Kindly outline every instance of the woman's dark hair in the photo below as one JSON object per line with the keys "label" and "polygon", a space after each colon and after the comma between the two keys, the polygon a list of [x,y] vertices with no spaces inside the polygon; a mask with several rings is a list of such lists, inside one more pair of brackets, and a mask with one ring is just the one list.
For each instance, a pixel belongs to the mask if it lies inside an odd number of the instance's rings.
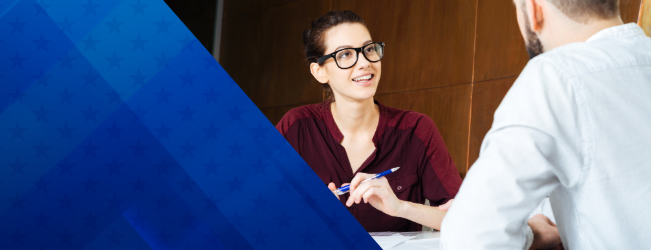
{"label": "woman's dark hair", "polygon": [[[303,31],[303,43],[305,47],[305,51],[306,59],[311,63],[316,63],[318,59],[324,55],[325,51],[325,33],[330,29],[340,24],[349,23],[359,23],[365,26],[365,23],[363,19],[352,11],[348,10],[342,11],[331,11],[318,19],[311,22],[311,28]],[[327,84],[322,84],[328,97],[333,102],[334,98],[331,87]]]}

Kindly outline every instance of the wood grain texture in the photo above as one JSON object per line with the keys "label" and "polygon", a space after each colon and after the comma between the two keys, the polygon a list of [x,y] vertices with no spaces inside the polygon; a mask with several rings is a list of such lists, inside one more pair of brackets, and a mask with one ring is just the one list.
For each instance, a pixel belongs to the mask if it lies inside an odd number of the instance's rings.
{"label": "wood grain texture", "polygon": [[387,0],[365,1],[333,0],[332,10],[352,10],[364,19],[374,40],[386,42],[386,54],[382,61],[382,76],[377,93],[382,94],[452,85],[471,82],[471,78],[473,54],[473,43],[476,0]]}
{"label": "wood grain texture", "polygon": [[517,21],[515,5],[509,0],[482,0],[478,2],[475,59],[474,81],[477,82],[514,76],[518,76],[528,61],[529,57],[524,44],[524,40],[520,32]]}
{"label": "wood grain texture", "polygon": [[285,5],[292,2],[301,1],[307,1],[305,0],[272,0],[274,1],[266,0],[224,0],[224,7],[223,18],[232,18],[240,15],[244,15],[265,10],[270,9],[274,7]]}
{"label": "wood grain texture", "polygon": [[478,158],[482,142],[486,134],[492,126],[494,114],[496,110],[506,94],[517,78],[516,76],[509,78],[473,83],[472,100],[472,106],[470,128],[470,134],[468,160],[468,167],[470,168]]}
{"label": "wood grain texture", "polygon": [[305,59],[303,51],[302,36],[303,30],[309,27],[310,21],[317,18],[327,12],[330,6],[330,0],[318,0],[310,1],[296,1],[262,10],[253,11],[230,18],[225,18],[223,22],[223,31],[220,56],[220,63],[235,81],[259,108],[267,107],[284,106],[303,103],[313,103],[322,101],[323,97],[322,87],[313,77],[309,71],[309,65]]}
{"label": "wood grain texture", "polygon": [[625,24],[626,23],[637,22],[640,10],[641,4],[641,0],[620,0],[620,11],[621,17]]}
{"label": "wood grain texture", "polygon": [[[477,22],[476,47],[474,79],[475,82],[497,79],[519,75],[522,70],[528,61],[528,55],[525,48],[524,41],[520,32],[517,22],[515,6],[508,0],[484,0],[478,1]],[[640,7],[640,0],[620,0],[620,11],[622,19],[625,23],[636,22]]]}
{"label": "wood grain texture", "polygon": [[297,105],[293,105],[276,107],[260,108],[261,111],[274,126],[281,120],[284,115],[292,109],[298,107],[308,104],[299,104]]}
{"label": "wood grain texture", "polygon": [[[468,166],[472,165],[478,157],[482,141],[492,124],[494,113],[506,93],[528,61],[528,56],[517,23],[515,8],[510,1],[487,0],[479,1],[478,15],[476,52],[475,61],[475,82],[473,88]],[[622,20],[626,23],[637,21],[637,17],[639,12],[640,0],[620,0],[620,9]]]}
{"label": "wood grain texture", "polygon": [[[517,22],[515,6],[508,0],[306,0],[225,0],[225,6],[220,63],[274,125],[292,108],[311,103],[320,103],[323,99],[323,90],[311,75],[303,54],[302,33],[311,21],[332,10],[352,10],[364,18],[374,40],[386,42],[386,54],[383,60],[383,72],[376,98],[387,106],[417,111],[430,116],[437,125],[462,177],[477,158],[483,138],[492,125],[494,113],[506,93],[529,60]],[[623,21],[627,23],[637,21],[641,0],[620,0],[620,10]]]}
{"label": "wood grain texture", "polygon": [[386,106],[419,112],[427,115],[433,120],[442,136],[444,141],[451,156],[461,175],[465,176],[467,166],[468,136],[470,113],[471,84],[460,85],[430,89],[380,95],[376,95],[376,99]]}

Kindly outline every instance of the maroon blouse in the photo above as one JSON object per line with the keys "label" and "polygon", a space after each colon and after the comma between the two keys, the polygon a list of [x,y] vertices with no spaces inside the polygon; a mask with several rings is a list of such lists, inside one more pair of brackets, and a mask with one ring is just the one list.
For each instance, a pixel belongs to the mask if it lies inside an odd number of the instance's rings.
{"label": "maroon blouse", "polygon": [[[461,183],[461,178],[446,148],[441,136],[432,120],[424,114],[387,107],[375,101],[380,111],[379,123],[373,139],[376,149],[356,172],[379,173],[394,167],[401,167],[399,171],[385,176],[397,197],[402,200],[423,204],[425,199],[429,199],[431,205],[437,206],[446,202],[457,194]],[[343,135],[338,128],[331,113],[330,101],[319,104],[307,105],[290,110],[281,120],[276,127],[326,185],[333,181],[338,188],[343,183],[349,183],[355,175],[348,159],[345,149],[340,143],[343,139]],[[395,231],[421,231],[421,225],[402,218],[389,216],[363,202],[347,208],[368,232]],[[341,199],[344,205],[349,195],[345,193]]]}

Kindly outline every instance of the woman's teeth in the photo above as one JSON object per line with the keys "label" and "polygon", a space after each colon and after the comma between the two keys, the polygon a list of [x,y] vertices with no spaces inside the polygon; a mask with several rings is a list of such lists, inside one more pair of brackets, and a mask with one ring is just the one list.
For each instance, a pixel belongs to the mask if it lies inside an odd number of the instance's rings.
{"label": "woman's teeth", "polygon": [[371,79],[373,75],[371,73],[370,75],[362,76],[363,77],[354,78],[353,81],[362,81]]}

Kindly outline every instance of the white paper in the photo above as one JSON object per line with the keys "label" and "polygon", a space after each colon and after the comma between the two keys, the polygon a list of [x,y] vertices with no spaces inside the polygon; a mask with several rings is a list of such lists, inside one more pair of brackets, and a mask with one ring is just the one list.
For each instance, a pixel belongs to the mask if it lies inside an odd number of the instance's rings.
{"label": "white paper", "polygon": [[390,249],[393,250],[438,250],[440,242],[439,238],[430,238],[428,239],[412,239],[396,246]]}
{"label": "white paper", "polygon": [[417,237],[420,233],[416,232],[404,233],[404,235],[399,233],[391,232],[375,232],[370,234],[373,238],[383,250],[390,249],[406,241]]}

